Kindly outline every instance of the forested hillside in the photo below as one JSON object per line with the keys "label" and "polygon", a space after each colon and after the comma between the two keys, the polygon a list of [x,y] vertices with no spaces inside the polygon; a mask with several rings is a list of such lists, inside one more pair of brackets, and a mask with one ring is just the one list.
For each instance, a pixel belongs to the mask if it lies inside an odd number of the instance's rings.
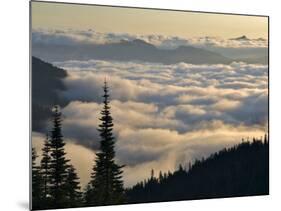
{"label": "forested hillside", "polygon": [[62,69],[58,68],[35,57],[32,57],[32,131],[42,131],[46,122],[46,120],[50,118],[52,114],[51,109],[54,104],[57,104],[63,107],[67,102],[59,96],[58,91],[66,90],[62,81],[67,75],[66,71]]}
{"label": "forested hillside", "polygon": [[206,159],[198,160],[186,170],[181,166],[174,173],[161,173],[157,179],[152,173],[151,178],[137,184],[131,188],[127,189],[127,203],[133,203],[150,202],[165,201],[208,198],[221,197],[250,196],[248,195],[263,195],[269,193],[269,146],[266,136],[264,141],[254,139],[253,142],[243,142],[240,144],[229,149],[224,149],[212,155]]}

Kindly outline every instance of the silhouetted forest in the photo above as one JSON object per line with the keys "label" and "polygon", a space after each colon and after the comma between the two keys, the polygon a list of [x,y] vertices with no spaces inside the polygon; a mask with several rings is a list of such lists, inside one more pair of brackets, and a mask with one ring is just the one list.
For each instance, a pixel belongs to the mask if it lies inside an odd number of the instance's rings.
{"label": "silhouetted forest", "polygon": [[42,158],[39,165],[36,164],[36,159],[38,156],[34,148],[32,148],[32,209],[50,209],[89,206],[93,206],[117,204],[125,203],[125,195],[122,176],[124,166],[115,163],[115,152],[114,148],[115,144],[113,133],[113,120],[110,112],[108,87],[105,80],[104,88],[103,103],[103,108],[101,111],[100,123],[98,129],[100,136],[100,148],[96,155],[96,160],[94,161],[90,180],[84,192],[82,192],[78,176],[74,167],[66,157],[65,144],[62,132],[62,115],[58,105],[54,106],[52,110],[52,128],[50,132],[46,134],[44,145],[42,149]]}
{"label": "silhouetted forest", "polygon": [[119,204],[149,202],[210,198],[219,197],[243,196],[268,194],[269,190],[269,146],[267,136],[262,140],[244,141],[240,144],[229,149],[224,149],[217,153],[213,154],[206,159],[197,160],[186,169],[181,166],[175,172],[162,173],[156,178],[152,169],[151,177],[144,181],[140,182],[128,189],[124,189],[123,184],[123,178],[122,174],[124,165],[120,165],[115,162],[115,138],[113,134],[114,123],[111,116],[108,85],[105,80],[104,88],[103,103],[103,107],[100,114],[98,129],[100,138],[100,147],[96,154],[96,158],[93,163],[91,178],[84,190],[81,190],[79,178],[74,167],[66,157],[64,138],[62,132],[62,114],[58,105],[55,105],[52,110],[45,112],[51,112],[52,116],[52,129],[47,133],[42,151],[42,157],[40,162],[36,162],[38,155],[34,148],[32,148],[32,209],[50,209],[89,206],[95,206]]}
{"label": "silhouetted forest", "polygon": [[196,160],[191,166],[190,162],[187,170],[180,165],[177,171],[171,173],[160,173],[157,179],[152,173],[150,178],[126,190],[127,199],[127,203],[153,202],[177,200],[196,199],[202,199],[224,197],[246,196],[255,195],[264,195],[269,193],[269,145],[266,135],[263,141],[255,139],[251,142],[247,141],[228,149],[224,149],[218,152],[213,154],[206,159]]}

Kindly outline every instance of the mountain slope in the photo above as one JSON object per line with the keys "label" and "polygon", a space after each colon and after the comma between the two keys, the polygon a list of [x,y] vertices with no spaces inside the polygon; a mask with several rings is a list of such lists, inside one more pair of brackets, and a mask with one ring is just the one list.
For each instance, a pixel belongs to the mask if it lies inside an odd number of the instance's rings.
{"label": "mountain slope", "polygon": [[245,142],[229,149],[225,149],[208,157],[207,159],[197,160],[193,165],[189,167],[189,171],[186,171],[181,168],[173,173],[164,174],[158,178],[152,177],[144,182],[141,182],[126,191],[128,200],[129,203],[152,202],[178,200],[197,199],[223,197],[247,196],[252,195],[263,195],[269,193],[269,146],[267,141],[264,142],[255,140],[251,143]]}
{"label": "mountain slope", "polygon": [[62,91],[66,89],[62,81],[67,75],[66,71],[62,69],[58,68],[35,57],[32,57],[32,131],[42,131],[45,125],[46,120],[51,117],[51,109],[54,104],[57,104],[63,106],[68,103],[59,96],[58,91]]}
{"label": "mountain slope", "polygon": [[84,60],[95,59],[106,60],[129,61],[134,61],[153,62],[167,64],[171,64],[181,62],[197,64],[215,64],[219,63],[226,64],[231,62],[231,59],[225,57],[218,53],[204,49],[187,46],[181,46],[175,49],[160,49],[142,40],[137,39],[132,41],[122,41],[117,43],[97,44],[62,45],[57,45],[51,44],[47,45],[43,44],[34,44],[32,49],[33,55],[44,59],[51,62],[53,61],[76,60]]}

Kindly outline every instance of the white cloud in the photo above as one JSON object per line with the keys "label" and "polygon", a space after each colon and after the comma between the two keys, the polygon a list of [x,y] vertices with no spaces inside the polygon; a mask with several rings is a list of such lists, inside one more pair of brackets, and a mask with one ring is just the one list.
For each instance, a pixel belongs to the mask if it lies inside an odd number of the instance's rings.
{"label": "white cloud", "polygon": [[[184,120],[185,123],[194,123],[205,120],[219,119],[224,121],[238,124],[245,123],[251,124],[253,114],[260,119],[267,120],[267,66],[241,63],[233,63],[229,65],[197,65],[182,63],[167,65],[151,63],[129,62],[120,62],[98,61],[91,60],[87,62],[71,61],[55,63],[59,66],[68,70],[69,76],[65,81],[68,88],[64,95],[72,100],[91,102],[92,101],[97,103],[101,102],[102,88],[104,79],[106,76],[111,90],[111,99],[115,100],[117,113],[125,107],[127,112],[136,112],[136,108],[133,107],[127,109],[126,105],[121,102],[130,102],[132,107],[133,102],[142,103],[140,107],[144,107],[148,104],[153,105],[155,109],[153,119],[169,115],[175,117],[174,121]],[[138,114],[136,119],[140,122],[149,117]],[[177,122],[176,126],[182,129],[191,127],[181,125]],[[123,118],[119,115],[117,119]],[[165,122],[163,119],[158,122]],[[243,115],[239,115],[240,111]]]}

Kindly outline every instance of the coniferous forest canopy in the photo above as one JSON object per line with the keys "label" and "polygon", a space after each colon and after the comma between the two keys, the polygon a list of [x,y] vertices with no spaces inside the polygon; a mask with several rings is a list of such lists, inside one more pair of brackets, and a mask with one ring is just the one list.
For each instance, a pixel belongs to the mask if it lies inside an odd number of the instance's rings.
{"label": "coniferous forest canopy", "polygon": [[[139,9],[54,3],[32,2],[32,79],[32,163],[31,206],[33,210],[111,205],[245,196],[264,195],[269,194],[269,146],[268,123],[268,18],[264,17],[198,13]],[[69,22],[70,18],[77,21]]]}

